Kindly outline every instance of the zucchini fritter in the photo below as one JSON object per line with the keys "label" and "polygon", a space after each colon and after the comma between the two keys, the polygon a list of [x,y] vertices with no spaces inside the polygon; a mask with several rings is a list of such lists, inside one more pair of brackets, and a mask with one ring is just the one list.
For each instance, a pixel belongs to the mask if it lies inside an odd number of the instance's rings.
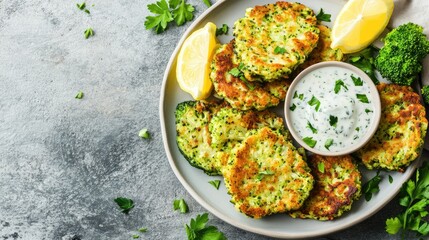
{"label": "zucchini fritter", "polygon": [[315,155],[310,155],[308,162],[315,180],[314,188],[310,193],[309,198],[304,202],[304,206],[298,210],[290,212],[289,215],[295,218],[308,218],[320,220],[331,220],[342,215],[346,211],[350,210],[354,200],[358,200],[361,194],[361,175],[357,166],[350,155],[338,156],[334,157]]}
{"label": "zucchini fritter", "polygon": [[248,137],[235,147],[223,172],[225,180],[225,185],[231,197],[231,201],[238,210],[251,217],[256,218],[260,218],[267,215],[284,212],[300,208],[312,189],[314,181],[307,164],[290,141],[286,140],[284,136],[277,131],[274,131],[267,127],[250,131]]}
{"label": "zucchini fritter", "polygon": [[227,105],[215,102],[201,101],[188,101],[177,104],[175,115],[176,130],[177,134],[176,141],[181,153],[192,166],[202,169],[209,175],[221,175],[219,162],[212,160],[220,155],[219,151],[211,147],[211,135],[209,131],[209,123],[214,113],[215,113]]}
{"label": "zucchini fritter", "polygon": [[254,109],[259,110],[263,110],[269,107],[277,106],[285,98],[287,89],[290,85],[290,80],[285,80],[268,83],[249,82],[243,77],[235,77],[229,73],[234,68],[238,69],[239,65],[233,62],[234,54],[233,45],[234,39],[230,43],[222,45],[216,52],[213,58],[210,76],[217,94],[218,95],[226,100],[233,108],[237,108],[243,110]]}
{"label": "zucchini fritter", "polygon": [[363,164],[369,169],[374,169],[381,168],[391,170],[402,171],[419,156],[421,148],[423,145],[426,133],[428,122],[425,116],[425,109],[418,94],[413,91],[411,87],[382,83],[377,86],[380,95],[382,112],[379,126],[373,137],[368,144],[358,151],[357,154],[362,160]]}
{"label": "zucchini fritter", "polygon": [[317,20],[313,10],[300,3],[293,3],[280,1],[274,4],[269,4],[247,9],[244,17],[235,22],[234,27],[235,44],[234,48],[237,54],[237,61],[244,64],[243,72],[247,80],[275,81],[281,78],[285,78],[294,70],[297,65],[303,63],[312,50],[317,46],[319,31],[317,27]]}

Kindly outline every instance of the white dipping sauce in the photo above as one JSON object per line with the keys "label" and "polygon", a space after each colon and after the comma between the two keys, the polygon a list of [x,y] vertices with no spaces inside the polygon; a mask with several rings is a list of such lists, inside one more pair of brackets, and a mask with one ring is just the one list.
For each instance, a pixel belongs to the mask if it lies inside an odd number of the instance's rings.
{"label": "white dipping sauce", "polygon": [[293,127],[297,133],[306,144],[311,147],[322,151],[337,152],[355,144],[366,134],[374,118],[374,105],[371,97],[370,88],[367,83],[351,70],[333,66],[326,66],[312,71],[302,78],[300,82],[295,85],[295,89],[289,89],[294,92],[289,108]]}

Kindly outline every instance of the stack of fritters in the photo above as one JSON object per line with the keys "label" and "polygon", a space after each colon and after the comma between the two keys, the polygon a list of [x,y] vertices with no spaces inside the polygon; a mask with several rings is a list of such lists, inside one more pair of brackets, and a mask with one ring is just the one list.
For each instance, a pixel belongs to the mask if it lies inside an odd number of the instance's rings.
{"label": "stack of fritters", "polygon": [[312,10],[299,3],[278,2],[274,4],[269,4],[248,9],[245,17],[238,20],[234,26],[234,39],[230,42],[221,46],[216,52],[213,58],[210,77],[214,85],[214,89],[218,96],[226,100],[232,107],[244,110],[252,109],[261,110],[278,105],[284,98],[292,80],[291,76],[295,76],[303,69],[315,63],[323,61],[341,61],[343,56],[340,50],[330,49],[331,33],[328,27],[318,24],[315,16]]}
{"label": "stack of fritters", "polygon": [[411,87],[382,83],[377,86],[381,100],[382,115],[378,129],[369,143],[356,153],[361,158],[364,165],[369,169],[381,168],[390,170],[401,171],[417,158],[423,145],[428,123],[425,117],[425,108],[421,103],[421,99],[419,95],[413,91]]}

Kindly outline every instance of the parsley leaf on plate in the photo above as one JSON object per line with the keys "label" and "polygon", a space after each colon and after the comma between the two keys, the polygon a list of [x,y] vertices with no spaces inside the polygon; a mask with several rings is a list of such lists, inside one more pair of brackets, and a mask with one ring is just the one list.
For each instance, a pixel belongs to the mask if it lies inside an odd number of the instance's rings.
{"label": "parsley leaf on plate", "polygon": [[228,34],[229,28],[230,27],[226,24],[222,24],[222,27],[216,29],[216,36],[223,35],[224,35]]}
{"label": "parsley leaf on plate", "polygon": [[214,226],[206,226],[206,225],[208,221],[208,213],[205,213],[201,215],[197,215],[195,219],[191,219],[190,224],[185,224],[186,233],[187,233],[188,240],[225,240],[227,239],[222,232],[221,232]]}
{"label": "parsley leaf on plate", "polygon": [[319,13],[316,16],[317,20],[320,21],[331,22],[331,14],[328,14],[324,13],[323,9],[321,8]]}
{"label": "parsley leaf on plate", "polygon": [[208,182],[217,189],[219,189],[220,183],[222,181],[218,180],[212,180]]}
{"label": "parsley leaf on plate", "polygon": [[363,185],[362,191],[365,196],[366,201],[370,201],[372,197],[372,194],[379,192],[380,188],[379,189],[379,184],[381,181],[382,180],[380,174],[379,176],[380,171],[377,171],[376,175],[371,179]]}
{"label": "parsley leaf on plate", "polygon": [[132,199],[121,197],[119,197],[115,199],[114,200],[122,210],[123,213],[128,214],[131,209],[134,208],[134,203]]}

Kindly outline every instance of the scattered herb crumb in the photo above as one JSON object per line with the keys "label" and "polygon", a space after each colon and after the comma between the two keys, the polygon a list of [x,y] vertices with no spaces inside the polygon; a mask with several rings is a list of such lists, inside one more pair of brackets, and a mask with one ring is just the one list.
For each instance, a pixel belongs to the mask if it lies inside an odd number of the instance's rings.
{"label": "scattered herb crumb", "polygon": [[180,213],[188,213],[189,209],[187,204],[184,199],[176,199],[175,201],[174,199],[173,205],[173,209],[175,210],[179,210]]}
{"label": "scattered herb crumb", "polygon": [[309,128],[312,132],[313,134],[317,134],[318,132],[318,130],[312,126],[312,125],[308,120],[307,123],[307,128]]}
{"label": "scattered herb crumb", "polygon": [[216,36],[223,35],[224,35],[228,34],[229,28],[230,27],[226,24],[222,24],[222,27],[216,29]]}
{"label": "scattered herb crumb", "polygon": [[84,95],[85,94],[81,91],[79,91],[75,96],[76,99],[82,99]]}
{"label": "scattered herb crumb", "polygon": [[190,224],[185,224],[186,233],[187,233],[188,240],[196,240],[205,239],[210,240],[208,239],[219,240],[225,240],[227,239],[222,232],[221,232],[214,226],[206,226],[206,225],[208,221],[208,213],[205,213],[201,215],[197,215],[195,219],[191,219]]}
{"label": "scattered herb crumb", "polygon": [[336,127],[338,121],[338,117],[331,115],[329,117],[329,122],[330,126]]}
{"label": "scattered herb crumb", "polygon": [[84,12],[87,12],[85,13],[90,14],[90,11],[87,9],[85,9]]}
{"label": "scattered herb crumb", "polygon": [[286,49],[282,47],[276,46],[275,50],[274,48],[274,53],[277,54],[285,54],[286,53]]}
{"label": "scattered herb crumb", "polygon": [[141,236],[135,234],[135,235],[132,236],[133,239],[137,239]]}
{"label": "scattered herb crumb", "polygon": [[369,101],[366,95],[364,94],[356,94],[357,99],[363,103],[369,103]]}
{"label": "scattered herb crumb", "polygon": [[329,148],[333,143],[333,139],[327,139],[324,146],[325,146],[326,149],[329,150]]}
{"label": "scattered herb crumb", "polygon": [[147,128],[144,128],[140,130],[138,135],[140,135],[138,136],[144,139],[149,139],[150,137],[150,133],[149,133]]}
{"label": "scattered herb crumb", "polygon": [[321,8],[319,13],[316,16],[317,20],[320,21],[331,22],[331,14],[328,14],[324,13],[323,9]]}
{"label": "scattered herb crumb", "polygon": [[389,179],[389,183],[393,183],[393,178],[390,174],[388,177]]}
{"label": "scattered herb crumb", "polygon": [[292,112],[293,111],[296,109],[296,105],[293,103],[291,107],[289,108]]}
{"label": "scattered herb crumb", "polygon": [[87,39],[95,34],[94,33],[94,32],[92,28],[87,28],[84,32],[85,39]]}
{"label": "scattered herb crumb", "polygon": [[85,9],[86,5],[86,3],[84,2],[80,4],[79,3],[75,4],[77,5],[78,9],[83,10]]}
{"label": "scattered herb crumb", "polygon": [[137,230],[142,233],[148,232],[147,231],[148,229],[144,227]]}
{"label": "scattered herb crumb", "polygon": [[132,199],[121,197],[119,197],[115,199],[114,200],[122,210],[123,213],[128,214],[130,210],[134,208],[134,203]]}
{"label": "scattered herb crumb", "polygon": [[319,172],[324,173],[325,171],[325,167],[323,162],[319,162],[317,166],[319,171]]}
{"label": "scattered herb crumb", "polygon": [[203,0],[204,4],[208,7],[210,7],[212,5],[210,1],[211,0]]}
{"label": "scattered herb crumb", "polygon": [[318,142],[311,137],[305,137],[304,139],[303,137],[303,141],[310,147],[313,148],[317,143]]}
{"label": "scattered herb crumb", "polygon": [[220,185],[220,182],[222,181],[218,180],[212,180],[208,182],[217,189],[219,189]]}

